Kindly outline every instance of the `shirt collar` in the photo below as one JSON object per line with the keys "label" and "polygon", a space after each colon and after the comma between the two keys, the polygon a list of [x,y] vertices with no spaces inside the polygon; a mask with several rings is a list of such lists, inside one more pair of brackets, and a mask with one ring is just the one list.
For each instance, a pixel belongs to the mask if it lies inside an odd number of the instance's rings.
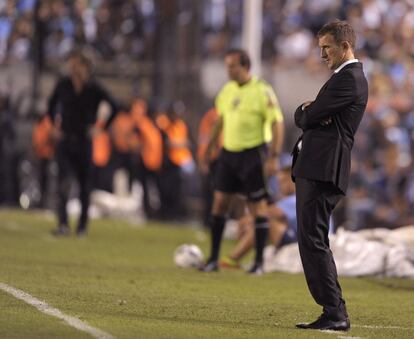
{"label": "shirt collar", "polygon": [[357,59],[352,59],[350,60],[349,60],[343,63],[336,69],[335,69],[334,73],[338,73],[341,70],[346,66],[349,64],[354,63],[356,63],[360,61]]}
{"label": "shirt collar", "polygon": [[244,87],[252,83],[256,80],[256,77],[252,75],[251,75],[248,81],[245,83],[241,85],[236,82],[237,86],[240,88]]}

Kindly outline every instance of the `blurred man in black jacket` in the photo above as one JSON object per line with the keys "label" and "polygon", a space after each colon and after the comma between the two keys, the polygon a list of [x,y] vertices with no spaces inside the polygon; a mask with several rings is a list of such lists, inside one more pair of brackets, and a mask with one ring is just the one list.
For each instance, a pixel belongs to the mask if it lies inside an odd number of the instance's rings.
{"label": "blurred man in black jacket", "polygon": [[[70,231],[66,207],[70,186],[70,172],[72,169],[79,184],[81,207],[81,213],[77,229],[77,236],[86,234],[88,218],[89,197],[91,188],[92,156],[92,137],[108,126],[116,113],[116,105],[107,92],[95,81],[91,77],[92,64],[90,59],[81,52],[75,51],[68,58],[69,75],[61,78],[58,82],[49,101],[48,113],[54,123],[53,135],[56,145],[56,156],[58,167],[58,192],[59,196],[58,207],[58,228],[52,232],[56,235],[68,235]],[[104,101],[111,106],[111,115],[105,119],[98,120],[98,109]]]}

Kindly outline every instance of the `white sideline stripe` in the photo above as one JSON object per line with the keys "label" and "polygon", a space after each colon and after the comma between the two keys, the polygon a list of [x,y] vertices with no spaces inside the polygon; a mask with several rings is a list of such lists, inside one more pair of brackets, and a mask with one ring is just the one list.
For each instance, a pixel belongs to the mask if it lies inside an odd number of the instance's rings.
{"label": "white sideline stripe", "polygon": [[377,329],[392,329],[407,330],[414,331],[414,327],[409,327],[391,326],[386,326],[368,325],[352,325],[351,323],[351,328],[353,327],[360,328]]}
{"label": "white sideline stripe", "polygon": [[[339,337],[336,338],[341,339],[363,339],[363,337],[345,336],[347,335],[341,334],[341,332],[341,331],[327,330],[320,330],[320,332],[328,334],[331,334]],[[343,333],[345,333],[346,332],[342,332]]]}
{"label": "white sideline stripe", "polygon": [[99,339],[115,339],[115,337],[97,328],[91,326],[75,317],[69,316],[63,313],[58,309],[55,308],[23,291],[10,286],[6,284],[0,282],[0,289],[27,303],[28,304],[33,306],[41,312],[65,321],[68,325],[73,327],[81,331],[87,332],[92,336]]}
{"label": "white sideline stripe", "polygon": [[[403,327],[390,325],[390,326],[369,325],[351,325],[351,328],[357,328],[378,329],[382,330],[387,329],[392,329],[403,330],[414,331],[414,327]],[[342,335],[338,335],[340,332],[331,330],[321,330],[320,332],[328,334],[337,335],[339,336],[336,338],[341,339],[363,339],[363,337],[358,337]]]}

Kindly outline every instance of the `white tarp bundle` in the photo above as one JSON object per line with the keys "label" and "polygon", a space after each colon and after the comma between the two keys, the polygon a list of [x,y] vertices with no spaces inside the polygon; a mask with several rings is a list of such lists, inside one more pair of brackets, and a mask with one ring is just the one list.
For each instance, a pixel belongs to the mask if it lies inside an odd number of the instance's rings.
{"label": "white tarp bundle", "polygon": [[[407,226],[395,230],[381,229],[372,229],[355,232],[347,231],[343,229],[339,229],[336,234],[330,235],[330,244],[336,263],[339,276],[355,276],[378,275],[390,277],[414,278],[414,226]],[[280,271],[293,273],[302,272],[302,267],[297,244],[292,244],[283,247],[276,253],[273,246],[268,246],[265,251],[265,259],[264,268],[266,272]]]}

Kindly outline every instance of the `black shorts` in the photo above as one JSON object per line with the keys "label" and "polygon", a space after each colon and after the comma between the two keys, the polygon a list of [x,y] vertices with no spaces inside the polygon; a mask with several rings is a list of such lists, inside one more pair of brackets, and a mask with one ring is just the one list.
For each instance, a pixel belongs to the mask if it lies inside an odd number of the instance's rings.
{"label": "black shorts", "polygon": [[266,145],[262,145],[257,147],[237,152],[231,152],[223,149],[218,159],[215,181],[215,190],[230,194],[239,193],[246,195],[247,199],[251,201],[258,201],[262,199],[267,198],[268,194],[267,181],[264,172],[264,163],[266,156]]}

